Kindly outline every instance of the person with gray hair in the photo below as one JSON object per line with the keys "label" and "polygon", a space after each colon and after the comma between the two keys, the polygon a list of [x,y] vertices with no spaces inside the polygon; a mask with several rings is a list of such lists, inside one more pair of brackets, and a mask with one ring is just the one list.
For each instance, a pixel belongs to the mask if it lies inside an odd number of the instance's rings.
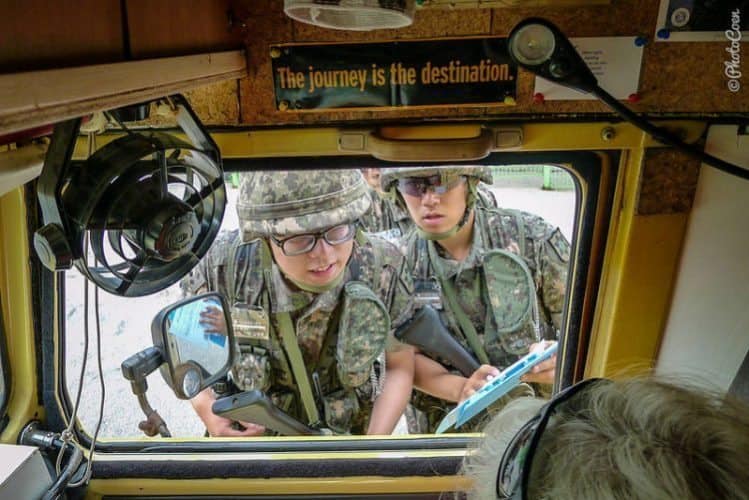
{"label": "person with gray hair", "polygon": [[473,488],[468,494],[469,499],[645,500],[666,499],[692,500],[703,499],[749,499],[749,407],[727,395],[654,378],[644,378],[624,381],[589,379],[572,386],[558,394],[551,401],[529,398],[515,399],[487,424],[480,448],[466,458],[462,471],[473,480]]}

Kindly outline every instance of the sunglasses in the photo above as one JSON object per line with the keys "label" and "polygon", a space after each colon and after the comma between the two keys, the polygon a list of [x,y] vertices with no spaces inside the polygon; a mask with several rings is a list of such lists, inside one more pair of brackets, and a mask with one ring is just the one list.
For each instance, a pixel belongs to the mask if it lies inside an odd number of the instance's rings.
{"label": "sunglasses", "polygon": [[599,378],[590,378],[582,381],[566,389],[558,394],[542,407],[538,414],[531,419],[516,433],[503,454],[498,471],[496,482],[497,499],[520,500],[526,500],[531,467],[534,455],[543,434],[550,418],[559,407],[577,394],[599,382],[609,382],[608,380]]}
{"label": "sunglasses", "polygon": [[416,197],[423,197],[426,193],[430,188],[436,195],[442,195],[465,181],[465,176],[445,176],[438,174],[427,177],[410,177],[399,179],[397,188],[401,193]]}
{"label": "sunglasses", "polygon": [[356,233],[356,226],[353,222],[334,226],[321,232],[297,235],[281,240],[271,235],[270,238],[282,251],[287,256],[297,256],[307,253],[312,250],[321,238],[331,245],[338,245],[353,239]]}

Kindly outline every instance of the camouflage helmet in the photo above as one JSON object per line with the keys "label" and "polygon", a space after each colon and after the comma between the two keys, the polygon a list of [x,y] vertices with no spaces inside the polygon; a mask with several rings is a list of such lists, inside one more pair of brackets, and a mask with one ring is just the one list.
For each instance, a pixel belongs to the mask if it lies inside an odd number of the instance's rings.
{"label": "camouflage helmet", "polygon": [[488,184],[492,184],[493,180],[490,168],[487,166],[479,166],[463,165],[459,166],[451,165],[446,166],[405,167],[391,168],[383,168],[381,171],[381,183],[383,191],[388,192],[393,192],[399,179],[409,177],[427,177],[438,174],[453,175],[463,175],[470,178],[475,178]]}
{"label": "camouflage helmet", "polygon": [[237,205],[238,218],[245,241],[258,237],[277,236],[281,238],[297,234],[317,232],[338,224],[355,221],[370,207],[366,181],[358,170],[319,170],[315,171],[260,171],[243,174]]}

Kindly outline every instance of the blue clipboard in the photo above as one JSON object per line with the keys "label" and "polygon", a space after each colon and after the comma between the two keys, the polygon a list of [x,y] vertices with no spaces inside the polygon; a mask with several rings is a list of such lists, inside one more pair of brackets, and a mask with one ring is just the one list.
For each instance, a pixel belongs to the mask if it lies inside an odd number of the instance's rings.
{"label": "blue clipboard", "polygon": [[558,350],[558,343],[554,343],[542,351],[530,353],[508,367],[495,378],[486,384],[474,394],[455,407],[440,423],[436,431],[437,435],[443,433],[451,427],[459,428],[515,387],[520,384],[520,378],[538,364],[550,358]]}

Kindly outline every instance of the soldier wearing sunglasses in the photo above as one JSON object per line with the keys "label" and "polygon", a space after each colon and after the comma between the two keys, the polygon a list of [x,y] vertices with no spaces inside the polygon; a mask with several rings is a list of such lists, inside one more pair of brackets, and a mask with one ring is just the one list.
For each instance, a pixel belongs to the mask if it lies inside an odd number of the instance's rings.
{"label": "soldier wearing sunglasses", "polygon": [[485,436],[478,450],[466,459],[463,472],[473,479],[473,486],[468,495],[469,500],[509,499],[610,500],[689,500],[710,499],[733,500],[749,498],[749,406],[721,392],[677,385],[664,380],[643,378],[623,381],[588,379],[561,392],[550,401],[532,398],[520,398],[510,403],[491,420],[484,429]]}
{"label": "soldier wearing sunglasses", "polygon": [[[360,221],[366,231],[377,234],[392,240],[402,237],[411,231],[415,225],[404,205],[395,201],[391,195],[382,191],[380,169],[361,169],[368,172],[364,174],[367,179],[371,178],[371,171],[377,171],[376,188],[371,185],[370,191],[371,205],[369,210],[363,214]],[[498,207],[496,197],[489,187],[481,183],[477,186],[475,202],[477,206],[488,209]]]}
{"label": "soldier wearing sunglasses", "polygon": [[[551,226],[538,216],[518,211],[496,208],[479,202],[482,183],[491,184],[492,180],[488,167],[466,166],[427,167],[382,169],[382,185],[409,213],[416,228],[402,239],[403,250],[414,278],[416,304],[428,304],[439,311],[441,319],[450,332],[483,366],[468,378],[459,375],[447,359],[432,359],[425,353],[417,353],[414,385],[422,392],[415,394],[414,406],[426,412],[429,432],[433,431],[454,403],[465,399],[498,373],[544,341],[555,340],[558,336],[565,296],[569,255],[569,244],[558,229]],[[525,381],[549,385],[553,382],[556,358],[552,358],[524,377]]]}
{"label": "soldier wearing sunglasses", "polygon": [[[188,293],[212,290],[223,292],[232,306],[232,321],[240,355],[231,372],[231,384],[236,391],[262,389],[277,407],[313,428],[328,429],[334,433],[391,434],[412,393],[414,349],[395,340],[393,331],[411,317],[413,310],[411,279],[399,250],[390,242],[364,234],[356,223],[369,204],[364,178],[359,171],[269,172],[244,174],[237,206],[241,232],[212,249],[183,284]],[[252,422],[233,422],[212,413],[211,406],[216,397],[209,388],[191,401],[212,436],[238,436],[263,434],[266,430]]]}

